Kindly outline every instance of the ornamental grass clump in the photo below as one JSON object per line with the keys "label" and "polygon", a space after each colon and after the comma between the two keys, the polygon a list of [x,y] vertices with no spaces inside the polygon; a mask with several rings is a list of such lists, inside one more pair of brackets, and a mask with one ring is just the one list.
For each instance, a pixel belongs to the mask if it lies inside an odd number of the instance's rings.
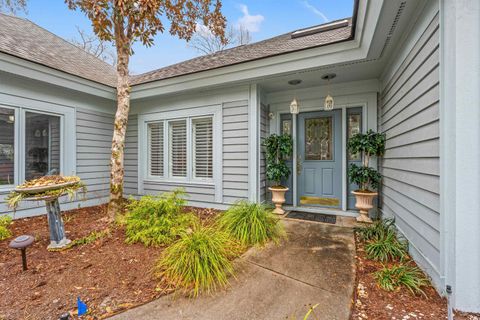
{"label": "ornamental grass clump", "polygon": [[198,218],[194,215],[190,213],[184,213],[183,208],[186,202],[184,198],[186,194],[182,189],[177,189],[172,192],[163,194],[159,196],[145,196],[138,200],[131,201],[127,206],[127,213],[123,222],[126,230],[126,243],[133,243],[140,242],[147,246],[154,245],[158,246],[170,244],[176,240],[182,232],[190,228],[197,222]]}
{"label": "ornamental grass clump", "polygon": [[1,217],[0,218],[0,241],[10,238],[12,236],[12,232],[9,229],[10,224],[12,223],[12,219],[8,216],[3,216]]}
{"label": "ornamental grass clump", "polygon": [[372,224],[356,228],[355,229],[361,241],[370,241],[375,239],[382,238],[384,234],[388,232],[388,230],[395,230],[394,219],[377,219]]}
{"label": "ornamental grass clump", "polygon": [[421,294],[426,295],[422,288],[429,285],[429,281],[424,275],[421,269],[415,266],[407,265],[394,265],[390,267],[383,266],[383,268],[373,274],[379,286],[386,291],[393,291],[401,287],[404,287],[414,294]]}
{"label": "ornamental grass clump", "polygon": [[232,239],[228,234],[212,226],[208,227],[197,224],[191,231],[182,233],[180,239],[163,251],[156,265],[156,275],[169,286],[176,289],[180,289],[194,297],[201,293],[210,293],[220,287],[225,287],[228,283],[228,277],[233,274],[234,270],[231,260],[239,255],[242,249],[237,242]]}
{"label": "ornamental grass clump", "polygon": [[278,243],[286,234],[283,224],[280,221],[265,204],[256,203],[252,203],[245,201],[240,201],[235,204],[220,216],[217,222],[220,229],[225,231],[245,246],[262,245],[271,240]]}
{"label": "ornamental grass clump", "polygon": [[407,242],[398,238],[398,235],[392,219],[387,219],[385,220],[380,220],[369,226],[357,229],[359,236],[365,243],[365,250],[368,258],[377,261],[385,262],[390,261],[403,260],[409,257],[407,252],[408,246]]}

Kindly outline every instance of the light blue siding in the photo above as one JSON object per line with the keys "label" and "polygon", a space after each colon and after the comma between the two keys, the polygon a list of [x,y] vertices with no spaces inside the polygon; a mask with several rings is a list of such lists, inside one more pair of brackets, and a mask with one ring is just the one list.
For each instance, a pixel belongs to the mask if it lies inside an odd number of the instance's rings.
{"label": "light blue siding", "polygon": [[[158,194],[178,188],[184,188],[188,195],[187,199],[194,205],[206,207],[224,207],[238,200],[248,198],[248,100],[231,101],[213,104],[220,106],[222,116],[218,124],[221,129],[221,154],[222,160],[220,185],[206,183],[161,181],[153,181],[139,177],[139,159],[142,164],[146,155],[139,154],[139,149],[142,144],[139,134],[139,113],[155,104],[148,102],[143,109],[138,106],[138,113],[130,116],[127,132],[125,155],[125,194],[130,195]],[[149,109],[148,115],[182,109],[188,114],[197,107],[193,106],[189,108],[182,107],[181,101],[175,101],[178,106],[162,105]],[[221,187],[221,202],[216,198],[216,190]],[[215,97],[218,101],[222,97]],[[139,178],[140,180],[140,191],[139,188]],[[201,103],[198,107],[202,107]]]}
{"label": "light blue siding", "polygon": [[[64,174],[77,174],[86,182],[88,190],[87,201],[78,201],[70,202],[67,196],[61,199],[63,209],[69,209],[84,206],[94,205],[100,203],[108,193],[109,157],[113,124],[113,112],[115,103],[110,100],[96,97],[68,89],[64,89],[20,76],[0,72],[0,104],[41,112],[64,114],[64,121],[63,136],[53,133],[53,139],[62,141],[63,165]],[[37,215],[45,213],[44,203],[35,202],[22,202],[17,211],[15,217],[18,218]],[[4,200],[10,190],[4,188],[0,193],[0,213],[12,212],[6,205]],[[54,158],[50,160],[58,163],[59,159]]]}
{"label": "light blue siding", "polygon": [[439,131],[439,18],[437,13],[426,28],[416,25],[405,43],[413,44],[408,49],[404,43],[397,51],[404,55],[395,56],[389,64],[393,69],[388,71],[389,76],[383,80],[379,109],[379,128],[387,135],[386,152],[380,164],[381,172],[384,176],[380,203],[381,211],[385,217],[395,217],[397,226],[409,241],[411,253],[432,278],[435,284],[440,284],[440,163],[439,152],[440,148]]}
{"label": "light blue siding", "polygon": [[223,203],[230,204],[238,200],[248,199],[248,101],[244,101],[228,102],[223,104],[223,179]]}
{"label": "light blue siding", "polygon": [[110,156],[114,117],[113,114],[109,114],[97,111],[82,109],[77,109],[76,115],[77,119],[77,124],[76,128],[77,134],[77,174],[87,186],[87,199],[108,197],[109,191]]}

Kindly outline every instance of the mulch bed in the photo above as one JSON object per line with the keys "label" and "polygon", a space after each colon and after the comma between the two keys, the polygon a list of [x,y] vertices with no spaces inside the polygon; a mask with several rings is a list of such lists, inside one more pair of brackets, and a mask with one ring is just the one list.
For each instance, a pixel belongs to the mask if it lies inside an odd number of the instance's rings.
{"label": "mulch bed", "polygon": [[[27,249],[28,271],[22,272],[20,252],[9,248],[8,245],[12,238],[0,242],[0,319],[57,319],[66,312],[74,312],[76,308],[76,300],[79,296],[89,307],[89,316],[82,319],[98,319],[148,302],[162,295],[161,290],[156,290],[157,282],[152,273],[152,268],[163,248],[147,247],[141,244],[126,244],[124,230],[120,228],[113,229],[110,236],[101,238],[92,243],[78,246],[59,252],[50,252],[46,249],[49,243],[48,225],[46,215],[37,217],[15,220],[11,227],[14,237],[24,234],[33,235],[36,240],[32,247]],[[63,214],[67,237],[73,240],[89,235],[93,231],[103,231],[107,226],[103,219],[106,215],[104,205],[68,211]],[[192,211],[203,220],[209,220],[217,214],[217,210],[186,207],[186,210]]]}
{"label": "mulch bed", "polygon": [[355,291],[355,296],[351,319],[354,320],[373,319],[377,320],[390,319],[406,320],[427,319],[438,320],[447,318],[447,302],[445,298],[440,297],[433,287],[423,288],[427,296],[419,295],[414,295],[404,288],[392,292],[388,292],[378,287],[375,279],[373,273],[382,268],[382,264],[378,262],[367,259],[362,242],[357,239],[356,246],[357,287]]}

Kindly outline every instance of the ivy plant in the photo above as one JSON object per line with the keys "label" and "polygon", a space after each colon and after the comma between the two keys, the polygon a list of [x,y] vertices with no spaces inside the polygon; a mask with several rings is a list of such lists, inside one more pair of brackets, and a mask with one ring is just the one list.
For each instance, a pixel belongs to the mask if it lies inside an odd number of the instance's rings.
{"label": "ivy plant", "polygon": [[266,173],[267,179],[273,182],[275,187],[281,187],[281,181],[288,179],[291,173],[290,169],[287,165],[285,159],[288,159],[291,155],[293,151],[293,141],[290,135],[286,134],[280,135],[272,134],[263,141],[262,146],[265,147],[266,159]]}
{"label": "ivy plant", "polygon": [[382,157],[385,151],[385,144],[386,138],[385,134],[374,132],[373,130],[369,130],[365,133],[359,133],[350,138],[348,142],[348,149],[353,154],[361,153],[362,157],[362,165],[351,164],[351,165],[348,171],[348,175],[351,182],[357,184],[361,191],[372,191],[371,189],[377,189],[382,178],[380,173],[373,168],[369,167],[369,162],[372,157]]}

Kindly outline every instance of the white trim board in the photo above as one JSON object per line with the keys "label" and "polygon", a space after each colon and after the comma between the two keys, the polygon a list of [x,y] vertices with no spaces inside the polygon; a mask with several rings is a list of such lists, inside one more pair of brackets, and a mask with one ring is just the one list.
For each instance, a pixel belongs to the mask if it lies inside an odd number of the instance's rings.
{"label": "white trim board", "polygon": [[252,84],[250,88],[250,97],[248,105],[248,178],[248,195],[249,201],[256,202],[258,199],[258,186],[259,170],[258,172],[259,164],[259,159],[260,155],[259,150],[259,132],[260,120],[259,116],[260,108],[259,90],[257,84]]}
{"label": "white trim board", "polygon": [[77,76],[29,61],[3,53],[0,53],[0,70],[17,75],[19,75],[58,86],[82,92],[101,97],[113,100],[116,100],[115,88]]}

